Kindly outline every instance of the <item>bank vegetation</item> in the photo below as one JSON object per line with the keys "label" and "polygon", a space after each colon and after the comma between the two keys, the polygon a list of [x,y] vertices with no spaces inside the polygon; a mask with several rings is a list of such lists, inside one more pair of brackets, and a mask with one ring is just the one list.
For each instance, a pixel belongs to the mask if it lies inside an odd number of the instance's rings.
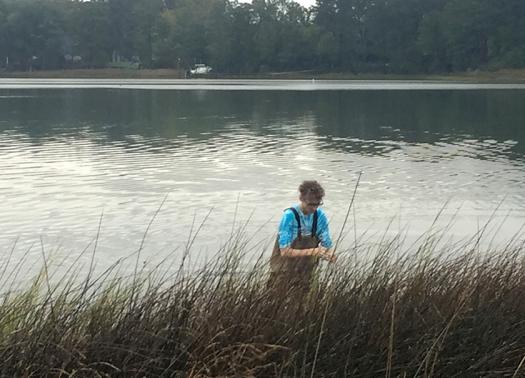
{"label": "bank vegetation", "polygon": [[525,68],[525,34],[523,24],[525,4],[522,0],[317,0],[314,6],[307,8],[292,0],[254,0],[250,2],[234,0],[0,0],[0,71],[24,71],[94,68],[168,68],[186,71],[197,63],[208,64],[219,74],[249,74],[302,71],[395,74],[427,74]]}
{"label": "bank vegetation", "polygon": [[[37,277],[20,286],[12,283],[23,262],[1,272],[0,335],[0,376],[58,376],[62,377],[125,376],[221,377],[230,376],[347,377],[414,377],[519,377],[525,373],[525,260],[523,240],[516,236],[506,244],[482,248],[482,231],[468,241],[444,243],[447,233],[430,231],[410,246],[405,246],[402,234],[376,242],[356,240],[346,250],[340,249],[337,263],[323,266],[308,299],[298,308],[293,302],[294,291],[278,295],[267,288],[267,252],[255,258],[243,237],[239,236],[222,248],[216,257],[203,266],[188,269],[190,249],[175,263],[168,258],[156,268],[145,270],[136,254],[129,257],[137,263],[130,276],[118,274],[117,264],[96,275],[92,268],[81,282],[77,263],[55,269],[46,261]],[[86,252],[95,261],[95,249]]]}

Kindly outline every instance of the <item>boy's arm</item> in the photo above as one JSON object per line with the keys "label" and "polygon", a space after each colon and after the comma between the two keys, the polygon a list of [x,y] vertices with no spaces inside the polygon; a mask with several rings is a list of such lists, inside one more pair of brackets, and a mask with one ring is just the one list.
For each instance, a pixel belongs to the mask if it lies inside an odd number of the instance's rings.
{"label": "boy's arm", "polygon": [[294,249],[290,247],[286,247],[284,248],[280,248],[281,255],[287,257],[295,257],[316,256],[320,256],[323,252],[324,248],[322,247],[313,248],[305,249]]}
{"label": "boy's arm", "polygon": [[328,249],[321,246],[321,247],[306,249],[292,249],[291,247],[281,248],[281,255],[287,257],[298,257],[313,256],[317,256],[328,261],[332,262],[336,262],[336,257],[334,253],[333,249]]}

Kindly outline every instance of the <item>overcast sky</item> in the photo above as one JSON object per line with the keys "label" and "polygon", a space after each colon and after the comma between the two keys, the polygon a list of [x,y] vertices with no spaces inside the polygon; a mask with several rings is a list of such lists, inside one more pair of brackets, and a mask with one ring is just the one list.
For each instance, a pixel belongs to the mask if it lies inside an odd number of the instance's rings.
{"label": "overcast sky", "polygon": [[[308,7],[315,4],[315,0],[294,0],[297,2],[306,7]],[[242,2],[251,2],[251,0],[239,0]]]}
{"label": "overcast sky", "polygon": [[314,5],[315,1],[316,0],[294,0],[304,6],[308,7],[312,5]]}

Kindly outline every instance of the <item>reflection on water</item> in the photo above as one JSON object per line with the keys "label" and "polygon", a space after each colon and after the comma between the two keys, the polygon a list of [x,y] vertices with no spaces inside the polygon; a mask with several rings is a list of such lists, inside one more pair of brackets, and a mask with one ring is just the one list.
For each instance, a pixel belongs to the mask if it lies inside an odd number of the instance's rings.
{"label": "reflection on water", "polygon": [[270,241],[282,209],[295,202],[297,183],[306,178],[317,178],[327,187],[326,210],[332,217],[334,233],[340,228],[358,171],[364,171],[356,206],[356,232],[383,232],[394,217],[396,230],[409,226],[413,236],[429,227],[444,202],[449,201],[444,218],[460,208],[452,234],[460,236],[474,232],[505,197],[497,216],[508,217],[500,234],[503,239],[517,230],[525,218],[525,130],[524,91],[288,91],[143,91],[104,89],[38,90],[0,90],[0,194],[1,245],[7,247],[17,237],[28,243],[41,237],[52,246],[60,245],[64,254],[83,249],[96,233],[100,216],[104,212],[99,249],[105,260],[112,261],[137,249],[148,223],[165,195],[169,197],[158,215],[147,238],[148,254],[158,256],[184,248],[190,233],[213,207],[212,214],[198,236],[194,249],[205,255],[214,252],[230,233],[234,218],[237,223],[250,219],[248,230],[257,240]]}

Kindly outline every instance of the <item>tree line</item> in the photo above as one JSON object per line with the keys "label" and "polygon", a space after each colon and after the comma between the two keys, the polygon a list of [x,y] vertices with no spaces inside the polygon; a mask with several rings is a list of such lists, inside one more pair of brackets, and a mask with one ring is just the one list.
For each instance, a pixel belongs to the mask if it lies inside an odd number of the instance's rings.
{"label": "tree line", "polygon": [[220,73],[250,73],[274,71],[298,71],[302,70],[393,73],[433,73],[485,69],[516,68],[525,67],[525,0],[318,0],[312,8],[306,8],[291,0],[252,0],[251,4],[231,0],[0,0],[0,68],[6,70],[89,68],[126,65],[148,68],[187,68],[197,63],[206,63]]}

